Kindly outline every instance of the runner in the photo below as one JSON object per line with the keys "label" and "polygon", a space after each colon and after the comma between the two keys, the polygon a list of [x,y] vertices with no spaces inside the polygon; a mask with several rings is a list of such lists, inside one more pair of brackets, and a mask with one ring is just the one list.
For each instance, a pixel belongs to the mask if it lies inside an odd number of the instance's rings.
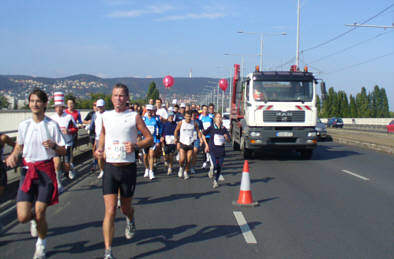
{"label": "runner", "polygon": [[147,147],[143,150],[144,154],[144,158],[145,172],[144,176],[145,178],[149,177],[151,181],[152,180],[155,179],[154,171],[153,170],[154,165],[155,151],[158,146],[160,139],[158,138],[159,134],[159,121],[154,115],[154,108],[152,105],[148,104],[146,106],[147,112],[147,116],[143,117],[146,126],[153,137],[154,141],[152,145],[148,147]]}
{"label": "runner", "polygon": [[217,188],[219,185],[218,181],[221,174],[221,172],[225,155],[225,141],[230,142],[230,137],[227,129],[223,126],[222,121],[222,116],[219,112],[215,114],[214,120],[214,124],[209,127],[208,129],[204,130],[203,135],[208,135],[212,136],[211,137],[208,144],[206,137],[204,136],[203,138],[205,145],[205,151],[210,153],[210,156],[214,165],[214,168],[216,172],[216,176],[213,182],[213,188]]}
{"label": "runner", "polygon": [[198,124],[194,121],[191,120],[192,115],[189,110],[185,115],[185,119],[178,123],[174,133],[176,143],[179,142],[180,148],[179,153],[180,151],[180,156],[179,163],[180,167],[178,173],[178,178],[182,178],[183,175],[185,180],[190,178],[188,171],[190,168],[192,157],[194,145],[194,131],[196,131],[198,135],[198,138],[201,138],[201,133],[199,130]]}
{"label": "runner", "polygon": [[[213,119],[211,117],[208,113],[208,107],[205,105],[203,105],[202,108],[202,112],[200,116],[199,115],[199,120],[202,122],[204,131],[205,130],[208,129],[212,124],[213,123]],[[210,169],[208,175],[211,179],[212,178],[214,169],[212,161],[211,162],[209,153],[205,152],[205,147],[204,145],[203,163],[202,168],[206,168],[207,162],[210,162]],[[209,134],[204,137],[208,139],[207,142],[209,142],[210,135]]]}
{"label": "runner", "polygon": [[[6,164],[2,161],[4,161],[3,154],[3,149],[5,145],[6,144],[7,144],[12,147],[16,146],[15,145],[15,143],[8,135],[4,134],[0,134],[0,197],[2,196],[4,192],[7,185],[7,169]],[[0,224],[0,231],[1,233],[2,226],[1,221]]]}
{"label": "runner", "polygon": [[[95,125],[95,144],[93,148],[93,150],[95,150],[99,141],[101,133],[102,127],[102,117],[105,111],[105,101],[102,99],[98,99],[96,103],[96,107],[97,111],[95,115],[96,118],[94,123]],[[100,171],[97,177],[99,179],[103,178],[104,172],[105,162],[105,158],[102,158],[96,157],[98,162],[98,166]]]}
{"label": "runner", "polygon": [[[64,111],[69,114],[73,117],[78,126],[78,124],[82,124],[81,116],[78,110],[74,109],[75,105],[75,99],[73,98],[71,98],[67,100],[67,105],[68,107],[69,108]],[[78,135],[78,131],[72,135],[72,140],[71,157],[70,161],[71,171],[70,170],[71,174],[69,172],[68,176],[71,180],[75,178],[74,165],[73,163],[74,155],[73,153],[75,148],[77,145]]]}
{"label": "runner", "polygon": [[94,155],[95,149],[95,122],[97,109],[96,106],[96,100],[93,104],[93,110],[88,113],[85,117],[82,123],[88,126],[84,129],[88,130],[89,136],[89,142],[91,143],[92,147],[93,160],[92,164],[91,171],[93,171],[97,170],[97,161]]}
{"label": "runner", "polygon": [[[65,143],[59,127],[56,122],[45,115],[48,102],[48,97],[46,93],[39,89],[35,89],[29,96],[29,107],[32,113],[32,118],[26,120],[19,124],[18,130],[17,143],[12,153],[6,160],[7,166],[12,168],[17,166],[18,157],[20,152],[22,152],[23,162],[19,187],[17,195],[17,215],[19,222],[24,223],[31,221],[31,234],[34,236],[38,235],[33,259],[46,259],[46,238],[48,227],[46,216],[46,211],[47,207],[58,203],[58,190],[56,176],[53,159],[56,155],[61,156],[66,155]],[[32,210],[34,204],[34,213]]]}
{"label": "runner", "polygon": [[[194,132],[195,136],[194,137],[195,141],[194,143],[192,159],[191,168],[190,170],[191,174],[195,174],[196,173],[195,169],[195,165],[197,160],[197,155],[199,151],[201,146],[204,143],[201,138],[200,140],[197,136],[197,132]],[[202,129],[203,131],[203,125],[201,121],[201,120],[198,119],[199,114],[197,110],[193,110],[192,113],[192,121],[195,121],[198,125],[200,133],[201,131]]]}
{"label": "runner", "polygon": [[173,169],[173,161],[174,153],[176,152],[176,148],[174,134],[177,125],[174,120],[174,113],[172,112],[168,112],[168,120],[163,126],[163,128],[161,136],[161,142],[164,146],[165,160],[167,163],[168,167],[167,174],[171,176]]}
{"label": "runner", "polygon": [[[71,115],[64,112],[64,106],[65,108],[64,99],[64,92],[54,92],[54,98],[55,114],[50,118],[56,122],[57,122],[63,135],[65,142],[66,154],[63,159],[59,156],[54,156],[54,162],[56,173],[59,194],[63,192],[63,187],[61,182],[61,178],[62,170],[70,175],[72,174],[71,167],[70,168],[71,151],[73,138],[73,134],[78,131],[76,123]],[[64,161],[62,164],[62,160]]]}
{"label": "runner", "polygon": [[[7,144],[12,147],[16,146],[15,145],[15,143],[8,135],[4,134],[1,134],[0,137],[0,197],[3,195],[5,188],[7,184],[7,169],[5,164],[4,163],[3,151],[5,144]],[[1,224],[0,226],[1,228]]]}
{"label": "runner", "polygon": [[165,110],[165,105],[163,108],[162,105],[162,101],[159,97],[159,99],[156,99],[156,106],[157,112],[156,110],[156,115],[159,116],[161,122],[163,123],[167,121],[168,117],[168,113],[166,109]]}
{"label": "runner", "polygon": [[212,102],[211,104],[210,102],[208,110],[209,111],[209,115],[213,120],[215,113],[215,106]]}
{"label": "runner", "polygon": [[[103,125],[96,153],[97,157],[104,158],[104,152],[106,161],[103,182],[103,194],[105,206],[105,216],[103,222],[103,232],[105,247],[104,259],[112,259],[113,257],[111,248],[114,231],[114,222],[116,214],[116,206],[118,189],[121,194],[121,209],[126,218],[125,238],[129,239],[133,237],[135,233],[135,229],[134,210],[131,204],[136,185],[137,170],[135,162],[135,156],[134,151],[152,145],[153,139],[145,125],[139,114],[126,108],[126,103],[129,98],[128,86],[121,84],[117,84],[113,87],[112,94],[112,102],[114,106],[114,110],[104,113],[102,117]],[[144,139],[137,142],[138,130],[142,133]]]}

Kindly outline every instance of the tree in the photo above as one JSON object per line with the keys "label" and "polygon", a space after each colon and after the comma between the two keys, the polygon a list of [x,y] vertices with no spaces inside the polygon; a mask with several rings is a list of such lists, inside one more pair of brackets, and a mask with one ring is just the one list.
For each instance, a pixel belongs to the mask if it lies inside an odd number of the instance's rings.
{"label": "tree", "polygon": [[383,118],[387,118],[390,117],[390,114],[388,100],[387,95],[385,89],[386,88],[381,88],[380,93],[382,105],[382,116]]}
{"label": "tree", "polygon": [[149,86],[146,98],[146,102],[150,101],[149,100],[149,99],[153,99],[154,100],[159,98],[160,96],[160,94],[157,88],[156,89],[156,85],[154,81],[152,81]]}
{"label": "tree", "polygon": [[9,104],[9,103],[6,97],[2,95],[0,95],[0,108],[8,108]]}
{"label": "tree", "polygon": [[316,94],[316,101],[317,113],[320,118],[321,107],[321,103],[319,95]]}
{"label": "tree", "polygon": [[349,104],[350,102],[349,107],[349,113],[350,117],[355,118],[359,117],[358,116],[358,112],[357,109],[356,100],[351,94],[349,98],[350,99]]}
{"label": "tree", "polygon": [[356,97],[356,104],[358,108],[358,117],[363,118],[368,118],[370,115],[369,108],[369,100],[367,92],[365,87],[362,87],[361,91]]}
{"label": "tree", "polygon": [[349,117],[349,105],[347,97],[347,94],[343,91],[339,91],[337,95],[338,105],[338,112],[336,116],[341,117]]}

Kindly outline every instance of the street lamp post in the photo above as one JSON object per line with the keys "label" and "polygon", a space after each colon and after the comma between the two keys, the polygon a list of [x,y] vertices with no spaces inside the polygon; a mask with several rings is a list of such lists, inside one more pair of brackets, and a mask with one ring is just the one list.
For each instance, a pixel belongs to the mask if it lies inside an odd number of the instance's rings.
{"label": "street lamp post", "polygon": [[239,31],[236,33],[245,34],[260,34],[260,55],[259,53],[260,59],[260,66],[261,72],[263,69],[263,39],[264,35],[287,35],[287,33],[286,32],[278,33],[265,33],[251,32]]}

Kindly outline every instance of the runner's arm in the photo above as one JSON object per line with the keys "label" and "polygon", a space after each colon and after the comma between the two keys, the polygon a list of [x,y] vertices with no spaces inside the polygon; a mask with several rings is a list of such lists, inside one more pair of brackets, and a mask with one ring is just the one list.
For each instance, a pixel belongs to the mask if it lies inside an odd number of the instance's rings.
{"label": "runner's arm", "polygon": [[136,116],[136,120],[137,130],[139,130],[140,131],[144,138],[144,139],[141,140],[134,144],[135,146],[134,150],[135,149],[145,148],[152,145],[153,143],[153,137],[148,129],[145,124],[140,115],[138,115]]}
{"label": "runner's arm", "polygon": [[5,161],[6,165],[11,168],[13,168],[17,166],[18,158],[19,154],[21,153],[23,149],[23,145],[16,144],[12,152],[7,158]]}
{"label": "runner's arm", "polygon": [[202,136],[201,132],[199,128],[199,126],[197,122],[195,122],[195,129],[197,132],[199,140],[200,138],[201,140]]}
{"label": "runner's arm", "polygon": [[10,146],[14,147],[15,145],[15,143],[8,135],[4,134],[2,135],[1,136],[1,142],[9,145]]}
{"label": "runner's arm", "polygon": [[104,154],[105,140],[105,128],[103,123],[102,128],[100,134],[98,143],[97,148],[95,152],[96,152],[96,156],[99,158],[104,158]]}
{"label": "runner's arm", "polygon": [[179,134],[180,129],[182,124],[182,121],[180,121],[177,125],[176,130],[175,128],[174,134],[175,142],[178,142]]}

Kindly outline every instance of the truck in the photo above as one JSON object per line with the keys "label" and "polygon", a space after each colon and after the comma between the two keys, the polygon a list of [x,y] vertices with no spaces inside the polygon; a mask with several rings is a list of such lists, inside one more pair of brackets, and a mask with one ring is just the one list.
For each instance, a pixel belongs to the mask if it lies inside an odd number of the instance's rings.
{"label": "truck", "polygon": [[304,71],[300,71],[294,64],[289,71],[259,71],[258,66],[254,72],[250,73],[244,78],[240,78],[240,65],[234,64],[234,76],[232,81],[231,106],[230,121],[231,119],[231,143],[234,150],[240,150],[245,160],[251,158],[256,150],[270,150],[293,151],[299,152],[301,159],[312,159],[313,151],[317,145],[317,137],[315,128],[317,121],[316,90],[317,80],[311,72],[305,66]]}

